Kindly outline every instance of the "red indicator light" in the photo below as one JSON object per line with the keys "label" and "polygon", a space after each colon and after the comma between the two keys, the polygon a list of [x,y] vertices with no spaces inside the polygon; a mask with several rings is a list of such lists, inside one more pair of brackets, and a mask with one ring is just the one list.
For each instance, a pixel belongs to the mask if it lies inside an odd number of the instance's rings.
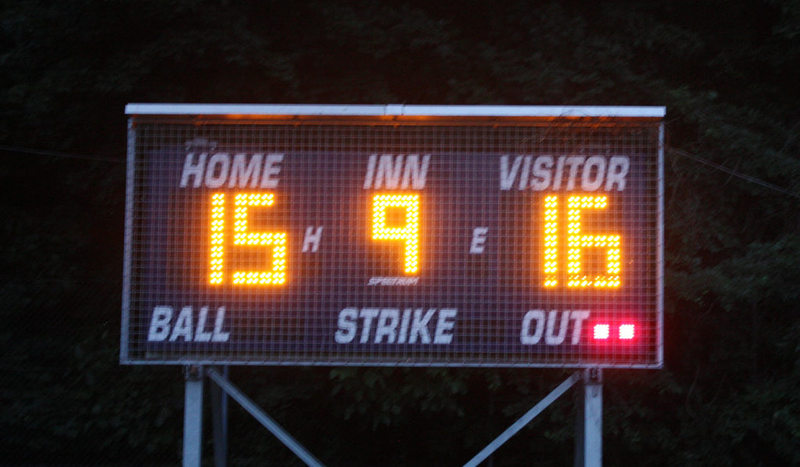
{"label": "red indicator light", "polygon": [[596,324],[593,329],[593,336],[595,340],[604,340],[608,339],[610,334],[609,329],[609,324]]}
{"label": "red indicator light", "polygon": [[624,322],[620,323],[599,323],[595,324],[591,327],[592,331],[592,339],[596,341],[633,341],[636,334],[636,328],[635,324],[628,322]]}
{"label": "red indicator light", "polygon": [[635,333],[635,324],[621,324],[619,327],[619,340],[633,340]]}

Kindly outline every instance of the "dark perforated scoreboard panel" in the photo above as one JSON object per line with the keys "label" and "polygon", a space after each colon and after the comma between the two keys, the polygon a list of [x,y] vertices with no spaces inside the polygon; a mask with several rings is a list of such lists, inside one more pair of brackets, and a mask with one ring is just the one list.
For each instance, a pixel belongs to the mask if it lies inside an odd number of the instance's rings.
{"label": "dark perforated scoreboard panel", "polygon": [[662,364],[662,107],[244,106],[130,104],[127,199],[121,359],[124,363],[219,363],[234,364],[583,367],[587,366],[653,368]]}

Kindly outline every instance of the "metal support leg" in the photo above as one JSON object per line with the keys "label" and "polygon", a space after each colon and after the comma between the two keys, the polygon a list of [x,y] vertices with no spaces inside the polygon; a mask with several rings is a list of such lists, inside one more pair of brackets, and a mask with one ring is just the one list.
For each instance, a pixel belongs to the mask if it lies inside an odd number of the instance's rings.
{"label": "metal support leg", "polygon": [[233,384],[211,367],[207,372],[208,377],[214,382],[235,401],[239,404],[252,416],[275,436],[301,460],[308,465],[314,467],[322,467],[323,464],[318,460],[277,423],[271,418]]}
{"label": "metal support leg", "polygon": [[584,371],[577,403],[578,411],[576,426],[575,467],[602,467],[602,370],[598,368],[589,368]]}
{"label": "metal support leg", "polygon": [[202,431],[203,371],[202,367],[193,366],[185,368],[185,397],[184,420],[183,455],[183,467],[200,467],[202,458]]}
{"label": "metal support leg", "polygon": [[[216,384],[210,384],[211,409],[213,432],[214,465],[217,467],[225,467],[227,463],[228,417],[227,415],[228,409],[228,398],[225,392]],[[215,369],[228,379],[228,366]]]}
{"label": "metal support leg", "polygon": [[488,457],[504,443],[531,421],[553,402],[558,398],[580,379],[580,372],[575,372],[546,396],[538,403],[476,455],[465,464],[464,467],[475,467]]}

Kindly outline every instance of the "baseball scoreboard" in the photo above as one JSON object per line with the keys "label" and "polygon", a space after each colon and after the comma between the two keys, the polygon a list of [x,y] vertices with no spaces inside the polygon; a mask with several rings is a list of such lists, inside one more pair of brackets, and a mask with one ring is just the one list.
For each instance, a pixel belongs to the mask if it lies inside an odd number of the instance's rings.
{"label": "baseball scoreboard", "polygon": [[663,107],[419,106],[129,104],[127,183],[121,362],[133,364],[194,364],[605,367],[654,368],[662,366],[663,234]]}

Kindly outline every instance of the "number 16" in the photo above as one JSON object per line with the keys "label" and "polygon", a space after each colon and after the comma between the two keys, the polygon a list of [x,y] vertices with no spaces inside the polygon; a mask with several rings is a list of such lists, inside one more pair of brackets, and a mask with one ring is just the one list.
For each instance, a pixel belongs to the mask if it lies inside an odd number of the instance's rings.
{"label": "number 16", "polygon": [[[621,284],[620,274],[621,270],[621,235],[603,234],[583,234],[581,224],[581,211],[591,209],[605,209],[608,204],[608,195],[574,195],[567,197],[567,288],[619,288]],[[551,195],[544,198],[544,254],[543,258],[544,288],[555,288],[558,284],[558,260],[559,240],[558,221],[559,207],[558,196]],[[586,248],[604,248],[606,252],[606,274],[597,274],[592,277],[582,272],[582,251]]]}

